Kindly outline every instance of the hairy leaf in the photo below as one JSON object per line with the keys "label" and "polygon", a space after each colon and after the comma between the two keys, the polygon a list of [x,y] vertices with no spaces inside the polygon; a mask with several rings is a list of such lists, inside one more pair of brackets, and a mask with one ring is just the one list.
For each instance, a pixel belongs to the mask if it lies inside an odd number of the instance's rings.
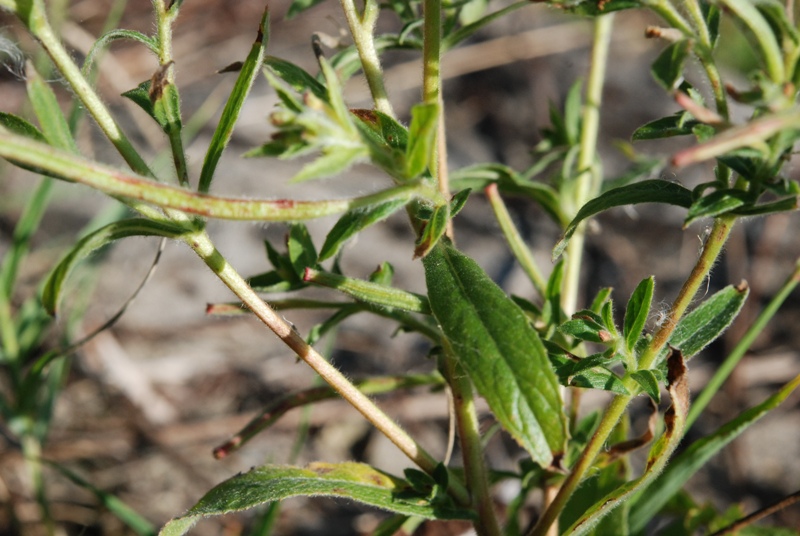
{"label": "hairy leaf", "polygon": [[559,257],[568,244],[569,240],[581,222],[588,218],[611,208],[627,205],[645,203],[664,203],[689,208],[692,203],[691,191],[676,183],[660,180],[647,180],[607,191],[598,197],[586,203],[566,228],[563,238],[558,242],[553,251],[553,259]]}
{"label": "hairy leaf", "polygon": [[669,344],[673,347],[679,349],[687,360],[694,356],[724,332],[737,316],[749,293],[749,287],[743,282],[736,286],[731,285],[714,294],[695,309],[681,319],[670,337]]}
{"label": "hairy leaf", "polygon": [[51,315],[55,315],[64,282],[76,264],[93,251],[119,239],[132,236],[157,236],[171,238],[177,238],[187,230],[171,224],[136,218],[114,222],[88,235],[76,243],[72,249],[58,264],[48,277],[42,291],[42,300],[46,309]]}
{"label": "hairy leaf", "polygon": [[433,519],[468,519],[473,516],[470,512],[428,502],[419,497],[406,482],[361,463],[349,462],[336,464],[316,462],[304,468],[292,466],[266,465],[233,477],[212,489],[193,507],[185,514],[168,522],[160,532],[161,536],[178,536],[184,534],[202,517],[215,516],[247,509],[270,502],[297,496],[321,496],[345,498],[393,512]]}
{"label": "hairy leaf", "polygon": [[566,422],[556,376],[550,364],[544,346],[523,312],[487,275],[475,262],[444,241],[440,241],[423,260],[431,308],[443,331],[445,348],[463,367],[502,425],[531,455],[535,461],[545,467],[565,451],[567,435]]}
{"label": "hairy leaf", "polygon": [[265,9],[258,28],[257,36],[245,61],[221,115],[205,156],[199,182],[199,192],[205,192],[209,191],[217,165],[225,148],[229,142],[243,105],[259,73],[264,57],[269,38],[269,10]]}

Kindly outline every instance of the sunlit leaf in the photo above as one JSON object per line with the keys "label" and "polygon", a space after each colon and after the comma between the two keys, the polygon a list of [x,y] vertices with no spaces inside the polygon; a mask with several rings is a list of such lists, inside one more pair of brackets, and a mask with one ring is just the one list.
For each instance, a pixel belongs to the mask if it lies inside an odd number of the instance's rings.
{"label": "sunlit leaf", "polygon": [[470,512],[454,508],[444,504],[432,504],[422,498],[404,481],[361,463],[349,462],[337,464],[315,462],[304,468],[289,466],[266,465],[233,477],[212,489],[193,507],[184,515],[168,522],[160,532],[161,536],[178,536],[184,534],[201,518],[245,510],[266,503],[298,496],[320,496],[344,498],[392,512],[432,519],[468,519],[473,516]]}
{"label": "sunlit leaf", "polygon": [[549,466],[555,457],[564,453],[567,437],[566,422],[556,376],[551,366],[542,342],[522,311],[488,276],[474,261],[441,240],[423,260],[431,308],[445,335],[444,348],[461,364],[504,428],[544,467]]}
{"label": "sunlit leaf", "polygon": [[393,200],[381,204],[359,208],[344,214],[329,232],[319,254],[318,262],[321,262],[337,254],[342,245],[349,239],[364,229],[390,216],[406,204],[406,200]]}
{"label": "sunlit leaf", "polygon": [[269,10],[266,8],[260,21],[256,39],[252,46],[251,50],[243,64],[241,70],[221,115],[205,156],[199,182],[199,192],[205,192],[209,190],[217,165],[225,148],[229,142],[243,105],[261,68],[269,38]]}
{"label": "sunlit leaf", "polygon": [[566,229],[563,237],[554,248],[553,253],[554,259],[560,256],[580,223],[588,218],[606,210],[620,206],[644,203],[660,203],[680,206],[688,209],[692,203],[692,194],[690,190],[676,183],[660,180],[647,180],[607,191],[584,205]]}

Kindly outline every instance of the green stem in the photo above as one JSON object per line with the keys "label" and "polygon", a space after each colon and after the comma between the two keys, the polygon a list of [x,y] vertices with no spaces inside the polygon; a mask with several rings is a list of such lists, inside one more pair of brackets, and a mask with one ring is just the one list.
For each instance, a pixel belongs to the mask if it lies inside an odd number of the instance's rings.
{"label": "green stem", "polygon": [[28,19],[29,23],[29,29],[39,40],[45,50],[79,99],[94,118],[100,128],[132,169],[139,174],[153,177],[152,173],[145,162],[124,134],[105,106],[100,98],[83,76],[80,70],[53,31],[47,20],[42,0],[33,0],[32,12]]}
{"label": "green stem", "polygon": [[718,391],[758,336],[762,333],[767,324],[774,316],[791,293],[800,282],[800,260],[798,260],[792,273],[786,280],[781,288],[747,331],[713,376],[693,403],[688,415],[685,429],[689,430],[698,417],[702,414],[705,408],[713,397]]}
{"label": "green stem", "polygon": [[[217,276],[254,314],[341,396],[363,415],[374,426],[389,439],[411,460],[427,473],[432,474],[439,463],[396,423],[379,408],[337,369],[304,340],[300,334],[265,302],[257,294],[228,262],[215,247],[205,230],[183,236],[185,241]],[[452,482],[451,489],[458,500],[464,503],[468,502],[467,491],[456,482]]]}
{"label": "green stem", "polygon": [[[577,163],[579,175],[572,184],[570,213],[576,214],[580,207],[599,193],[601,179],[596,169],[597,145],[603,85],[608,63],[608,53],[612,34],[614,13],[596,17],[590,72],[587,83],[583,113],[579,154]],[[562,307],[567,314],[574,312],[577,307],[581,267],[585,235],[585,224],[577,228],[567,249],[564,282],[562,290]]]}
{"label": "green stem", "polygon": [[528,248],[513,222],[504,202],[498,191],[497,185],[493,183],[485,188],[485,192],[496,218],[513,254],[541,297],[545,297],[547,282],[541,273],[530,249]]}
{"label": "green stem", "polygon": [[[654,337],[639,361],[639,370],[649,369],[666,345],[675,328],[708,275],[730,234],[735,217],[721,217],[716,220],[699,258],[673,304],[667,319]],[[561,489],[528,536],[545,536],[550,526],[557,520],[568,500],[581,482],[597,456],[603,448],[609,436],[638,390],[637,383],[628,376],[623,379],[624,386],[634,395],[619,395],[614,398],[606,410],[597,429],[562,485]]]}
{"label": "green stem", "polygon": [[[178,10],[171,13],[163,0],[153,0],[155,10],[157,27],[160,65],[167,68],[167,82],[176,93],[172,51],[172,25]],[[167,111],[167,117],[177,119],[174,121],[170,121],[168,126],[165,130],[169,141],[177,176],[180,184],[184,186],[189,186],[188,170],[182,138],[182,125],[180,119],[180,105],[178,109],[174,108],[175,101],[166,95],[161,99]]]}
{"label": "green stem", "polygon": [[365,0],[365,6],[363,15],[359,14],[353,0],[340,0],[345,15],[358,52],[364,74],[377,110],[395,118],[393,109],[385,88],[380,60],[375,46],[374,35],[375,26],[379,10],[379,6],[376,0]]}
{"label": "green stem", "polygon": [[452,393],[453,407],[461,445],[463,462],[467,485],[471,495],[472,507],[479,515],[475,526],[478,536],[498,536],[502,534],[496,515],[489,487],[487,471],[471,381],[466,373],[458,366],[457,359],[450,351],[446,349],[444,359],[445,374]]}
{"label": "green stem", "polygon": [[[449,175],[447,161],[446,132],[444,118],[444,105],[442,95],[441,56],[442,36],[441,0],[423,0],[423,102],[436,105],[438,110],[437,129],[434,139],[430,171],[437,184],[438,189],[445,199],[450,199]],[[448,222],[447,235],[452,239],[452,222]]]}
{"label": "green stem", "polygon": [[[254,200],[221,197],[202,194],[160,183],[82,158],[15,134],[10,134],[0,129],[0,156],[16,163],[36,168],[56,177],[81,183],[108,194],[153,204],[166,209],[175,209],[167,214],[177,222],[185,222],[186,216],[181,211],[219,219],[263,221],[285,221],[313,219],[391,200],[435,197],[439,194],[423,182],[408,183],[362,197],[346,199],[317,201],[273,200]],[[164,222],[164,216],[150,206],[141,204],[134,207],[149,218]]]}
{"label": "green stem", "polygon": [[55,529],[50,511],[46,493],[44,478],[42,471],[41,454],[41,444],[38,438],[35,437],[34,433],[26,432],[22,439],[22,449],[26,464],[28,468],[34,491],[40,510],[41,520],[43,524],[47,535],[51,536],[55,534]]}

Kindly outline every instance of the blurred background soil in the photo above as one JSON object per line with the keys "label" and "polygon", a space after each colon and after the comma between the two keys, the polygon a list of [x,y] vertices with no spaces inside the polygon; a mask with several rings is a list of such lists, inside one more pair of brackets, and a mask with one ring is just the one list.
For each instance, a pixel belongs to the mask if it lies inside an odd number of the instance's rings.
{"label": "blurred background soil", "polygon": [[[66,465],[99,488],[115,494],[158,526],[187,509],[211,486],[236,473],[266,462],[288,462],[302,413],[296,410],[232,456],[218,462],[210,453],[275,397],[317,384],[313,374],[252,317],[207,318],[205,304],[231,300],[231,295],[186,248],[169,243],[154,277],[121,321],[76,353],[68,384],[60,398],[44,457]],[[444,59],[451,168],[494,159],[523,170],[542,127],[547,127],[549,103],[560,105],[572,81],[587,74],[590,23],[536,4],[494,24]],[[587,301],[602,286],[614,286],[616,303],[624,303],[640,279],[655,274],[657,302],[669,303],[696,258],[705,223],[681,230],[681,211],[647,207],[601,215],[589,236],[585,282]],[[730,446],[690,482],[699,499],[724,507],[739,503],[749,512],[800,489],[800,408],[795,395]],[[215,72],[247,55],[263,3],[194,0],[184,3],[174,39],[177,76],[187,118],[201,107],[217,109],[236,77]],[[745,278],[753,291],[741,319],[723,339],[691,363],[691,388],[697,392],[758,311],[790,273],[800,252],[797,215],[783,215],[740,223],[708,285],[708,292]],[[678,108],[650,78],[649,65],[662,46],[644,38],[644,28],[655,21],[638,12],[618,15],[602,120],[601,144],[607,177],[623,172],[626,162],[614,145],[642,124]],[[356,168],[341,178],[305,185],[287,185],[295,164],[272,160],[247,161],[238,157],[270,136],[267,118],[277,99],[261,79],[243,114],[215,181],[215,193],[253,197],[326,198],[373,191],[387,182],[377,171]],[[796,374],[800,364],[800,301],[793,295],[689,436],[696,439],[763,399]],[[382,320],[358,315],[344,323],[331,349],[333,361],[351,377],[432,370],[425,346]],[[299,452],[298,463],[360,459],[397,474],[408,465],[404,457],[341,401],[329,401],[311,410],[309,439]],[[22,297],[28,295],[80,229],[111,202],[81,186],[61,184],[35,242],[35,253],[24,267]],[[129,239],[105,253],[86,272],[95,284],[81,330],[86,334],[116,312],[147,272],[158,245],[153,240]],[[118,95],[151,76],[157,65],[141,46],[117,43],[103,60],[99,85],[108,103],[120,114],[136,142],[152,159],[167,146],[157,128]],[[348,275],[365,278],[380,262],[389,261],[397,268],[396,285],[416,292],[424,289],[420,262],[412,262],[413,236],[404,219],[398,216],[365,232],[349,246],[342,265]],[[532,293],[506,247],[482,195],[474,195],[456,222],[457,241],[508,290],[527,297]],[[310,38],[317,31],[338,40],[343,34],[344,20],[337,3],[327,2],[287,21],[288,1],[271,2],[272,32],[269,53],[315,70]],[[384,514],[354,505],[322,499],[293,499],[285,502],[277,534],[368,534]],[[0,438],[0,533],[38,534],[37,511],[20,453],[7,436]],[[443,394],[420,390],[380,398],[380,404],[436,455],[442,455],[446,444],[447,404]],[[126,529],[96,503],[92,495],[50,470],[47,474],[54,515],[68,534],[124,534]],[[212,222],[209,226],[223,253],[244,276],[268,270],[262,241],[282,242],[286,229],[280,225]],[[99,34],[110,2],[103,0],[72,1],[62,34],[79,57]],[[3,165],[0,181],[0,252],[4,252],[25,197],[31,192],[34,176]],[[395,108],[404,115],[419,98],[420,66],[411,52],[387,55],[387,84]],[[540,209],[527,202],[511,199],[508,205],[545,268],[558,233]],[[150,32],[153,27],[149,1],[129,2],[121,27]],[[238,534],[248,522],[249,513],[202,522],[195,534]],[[21,109],[25,82],[7,71],[0,81],[3,110]],[[513,469],[521,454],[505,437],[491,442],[488,453],[496,467]],[[89,125],[80,132],[83,153],[120,163]],[[212,119],[189,146],[190,168],[195,181],[214,125]],[[664,171],[663,177],[690,185],[712,173],[708,167]],[[348,104],[354,108],[370,107],[365,83],[357,77],[348,86]],[[303,334],[324,317],[324,313],[285,313]],[[770,519],[771,524],[799,527],[800,509],[795,505]],[[0,21],[3,33],[25,41],[16,23],[6,15]],[[326,219],[308,224],[318,244],[334,220]],[[464,526],[433,526],[425,534],[460,534]],[[643,152],[672,151],[678,143],[637,145]],[[587,394],[587,406],[602,404],[607,396]],[[77,290],[65,298],[65,308],[83,300]],[[11,510],[23,526],[8,525]],[[386,16],[386,28],[397,23]]]}

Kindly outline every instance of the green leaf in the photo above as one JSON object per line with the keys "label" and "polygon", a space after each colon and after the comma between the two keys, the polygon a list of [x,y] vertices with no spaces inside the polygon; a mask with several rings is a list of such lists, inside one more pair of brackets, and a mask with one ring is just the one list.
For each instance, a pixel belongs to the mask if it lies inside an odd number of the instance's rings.
{"label": "green leaf", "polygon": [[334,176],[346,170],[357,162],[363,160],[366,155],[366,151],[364,147],[352,147],[332,146],[324,151],[322,155],[304,166],[297,174],[292,177],[291,182],[295,183]]}
{"label": "green leaf", "polygon": [[145,45],[154,55],[158,55],[159,50],[159,46],[155,39],[137,31],[124,29],[114,29],[100,36],[93,44],[84,62],[82,69],[84,74],[88,74],[91,70],[97,57],[111,42],[119,40],[131,40]]}
{"label": "green leaf", "polygon": [[266,56],[263,63],[276,75],[282,79],[287,83],[296,91],[301,94],[306,91],[310,91],[317,97],[323,100],[327,100],[327,94],[325,86],[323,85],[305,70],[294,64],[285,60],[271,56]]}
{"label": "green leaf", "polygon": [[545,184],[521,178],[517,172],[505,165],[496,163],[485,163],[471,166],[454,171],[450,176],[450,185],[453,190],[470,189],[477,190],[482,189],[495,182],[502,193],[526,197],[538,203],[553,220],[560,226],[565,226],[568,222],[567,218],[562,212],[558,195],[553,188]]}
{"label": "green leaf", "polygon": [[36,141],[44,143],[47,141],[43,133],[35,126],[26,120],[16,115],[4,112],[0,112],[0,126],[16,134],[27,137]]}
{"label": "green leaf", "polygon": [[631,378],[635,380],[643,390],[651,399],[657,403],[660,403],[660,388],[658,379],[653,371],[649,370],[638,370],[630,374]]}
{"label": "green leaf", "polygon": [[445,204],[436,207],[433,212],[430,218],[425,224],[420,237],[418,238],[414,252],[414,258],[418,258],[426,256],[430,251],[443,236],[447,229],[448,222],[450,221],[450,204]]}
{"label": "green leaf", "polygon": [[435,150],[434,143],[438,121],[438,104],[418,104],[411,109],[412,117],[408,137],[408,144],[406,150],[406,178],[411,179],[417,178],[428,168]]}
{"label": "green leaf", "polygon": [[644,530],[646,525],[700,468],[704,467],[708,460],[760,418],[783,402],[800,384],[800,376],[798,376],[760,404],[745,411],[710,435],[695,442],[672,461],[661,475],[639,495],[633,499],[630,517],[630,527],[633,534]]}
{"label": "green leaf", "polygon": [[641,7],[643,3],[638,0],[610,0],[603,2],[599,2],[596,0],[579,0],[575,1],[565,0],[558,0],[551,3],[562,8],[566,11],[577,15],[597,17],[607,13],[616,11],[637,8]]}
{"label": "green leaf", "polygon": [[163,124],[156,115],[153,104],[150,97],[150,88],[151,84],[150,80],[146,80],[133,89],[122,93],[123,97],[127,98],[136,104],[152,118],[158,122],[163,128]]}
{"label": "green leaf", "polygon": [[203,192],[208,192],[218,163],[225,148],[229,142],[243,105],[261,68],[269,38],[269,10],[265,9],[259,25],[257,36],[249,54],[243,64],[237,80],[227,101],[205,156],[199,182],[198,191]]}
{"label": "green leaf", "polygon": [[293,0],[292,4],[291,4],[287,13],[286,18],[289,19],[293,18],[302,12],[310,8],[323,2],[325,0]]}
{"label": "green leaf", "polygon": [[715,191],[710,194],[700,198],[692,204],[684,221],[684,228],[688,226],[693,222],[701,218],[718,216],[735,210],[747,204],[750,197],[748,193],[737,189],[725,189]]}
{"label": "green leaf", "polygon": [[132,531],[141,536],[155,536],[156,532],[156,528],[146,519],[125,503],[114,495],[98,488],[86,480],[63,465],[45,460],[48,465],[55,469],[75,484],[83,488],[92,493],[101,505],[131,529]]}
{"label": "green leaf", "polygon": [[317,265],[317,253],[315,247],[306,227],[304,224],[291,224],[287,242],[287,253],[295,274],[298,278],[302,278],[305,274],[306,269]]}
{"label": "green leaf", "polygon": [[688,135],[693,133],[692,129],[700,123],[696,120],[687,112],[682,111],[673,115],[661,118],[650,122],[636,129],[632,135],[632,140],[636,141],[658,139],[676,136]]}
{"label": "green leaf", "polygon": [[58,264],[48,277],[42,291],[42,301],[49,314],[56,315],[57,307],[64,282],[77,263],[87,256],[93,251],[119,239],[132,236],[157,236],[169,238],[178,238],[188,230],[171,224],[137,218],[118,221],[105,226],[78,241],[72,249]]}
{"label": "green leaf", "polygon": [[471,189],[465,189],[458,192],[452,196],[450,204],[450,219],[454,218],[463,208],[466,204],[472,191]]}
{"label": "green leaf", "polygon": [[582,311],[573,315],[572,319],[559,326],[558,331],[582,341],[588,341],[600,343],[604,343],[611,340],[611,335],[606,329],[601,318],[593,318],[587,314],[591,311]]}
{"label": "green leaf", "polygon": [[473,517],[470,512],[445,505],[430,503],[414,493],[412,488],[404,481],[361,463],[349,462],[336,464],[316,462],[305,467],[266,465],[233,477],[212,489],[193,507],[185,514],[168,522],[160,532],[161,536],[177,536],[185,534],[202,517],[215,516],[247,509],[270,502],[298,496],[321,496],[345,498],[392,512],[432,519],[469,519]]}
{"label": "green leaf", "polygon": [[319,254],[318,263],[335,256],[346,241],[364,229],[387,218],[401,208],[407,204],[406,200],[392,200],[381,204],[363,207],[345,213],[334,226],[328,234]]}
{"label": "green leaf", "polygon": [[668,359],[668,388],[672,403],[664,415],[665,431],[651,447],[643,474],[638,478],[621,485],[584,510],[580,518],[562,533],[574,536],[589,534],[608,513],[626,502],[628,497],[649,485],[662,470],[683,436],[684,425],[689,405],[688,381],[684,362],[680,352],[674,351]]}
{"label": "green leaf", "polygon": [[427,297],[381,284],[366,281],[347,277],[337,274],[307,268],[303,281],[320,285],[338,290],[362,302],[381,307],[387,307],[425,314],[430,314],[431,310]]}
{"label": "green leaf", "polygon": [[636,344],[640,338],[648,317],[651,305],[654,289],[654,279],[652,276],[641,281],[632,294],[628,302],[625,315],[623,327],[623,336],[625,340],[627,350],[632,357],[633,351]]}
{"label": "green leaf", "polygon": [[662,203],[689,208],[693,202],[691,191],[678,184],[662,180],[647,180],[607,191],[598,197],[586,203],[567,227],[563,237],[556,245],[553,251],[553,259],[558,258],[566,247],[571,237],[581,222],[588,218],[611,208],[627,205],[645,203]]}
{"label": "green leaf", "polygon": [[691,312],[682,318],[673,332],[669,340],[670,346],[679,349],[687,360],[694,356],[724,332],[737,316],[749,293],[749,287],[743,282],[736,286],[730,285],[716,293]]}
{"label": "green leaf", "polygon": [[[488,15],[463,26],[445,37],[442,41],[442,52],[446,51],[454,47],[459,43],[473,35],[474,33],[490,23],[516,10],[529,4],[528,0],[514,3],[504,8],[498,10]],[[472,4],[472,1],[468,6]]]}
{"label": "green leaf", "polygon": [[687,39],[683,39],[667,46],[653,63],[651,70],[653,76],[667,91],[671,91],[675,89],[681,80],[683,72],[683,66],[691,50],[691,41]]}
{"label": "green leaf", "polygon": [[27,75],[28,96],[38,120],[45,138],[51,146],[77,154],[78,152],[74,138],[56,97],[50,85],[44,81],[35,69],[29,67]]}
{"label": "green leaf", "polygon": [[522,310],[501,290],[475,262],[444,241],[440,241],[423,260],[431,308],[444,333],[443,346],[463,367],[502,425],[531,455],[536,462],[545,467],[566,450],[567,426],[557,380],[539,336],[531,326]]}

